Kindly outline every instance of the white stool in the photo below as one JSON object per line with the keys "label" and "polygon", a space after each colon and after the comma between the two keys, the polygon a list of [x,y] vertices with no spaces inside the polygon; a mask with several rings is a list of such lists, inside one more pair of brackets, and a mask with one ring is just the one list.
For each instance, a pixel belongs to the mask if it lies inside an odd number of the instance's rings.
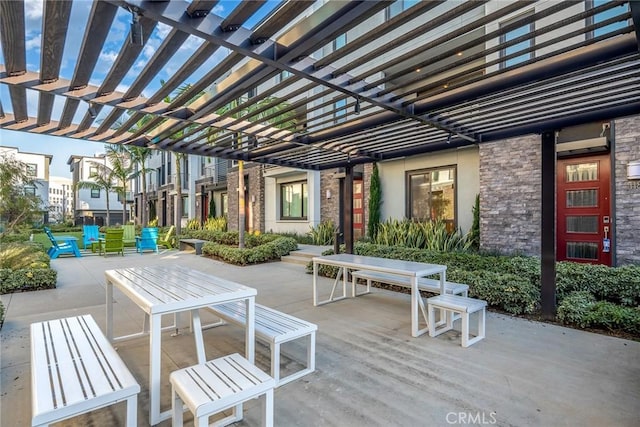
{"label": "white stool", "polygon": [[[477,342],[485,337],[485,309],[487,305],[487,301],[455,295],[446,294],[433,297],[427,299],[427,303],[429,336],[434,337],[453,328],[453,313],[460,314],[462,321],[462,347],[467,347]],[[470,338],[469,331],[469,315],[478,311],[478,333],[474,338]],[[440,328],[436,327],[440,325],[435,320],[435,308],[445,312],[446,324]]]}
{"label": "white stool", "polygon": [[273,390],[275,386],[274,379],[250,363],[243,357],[237,353],[176,371],[170,373],[170,380],[172,387],[173,426],[183,426],[183,402],[194,415],[194,426],[199,427],[208,426],[209,417],[226,409],[233,408],[233,414],[211,425],[216,426],[224,426],[242,419],[242,403],[251,399],[264,395],[262,400],[263,416],[262,426],[273,427]]}

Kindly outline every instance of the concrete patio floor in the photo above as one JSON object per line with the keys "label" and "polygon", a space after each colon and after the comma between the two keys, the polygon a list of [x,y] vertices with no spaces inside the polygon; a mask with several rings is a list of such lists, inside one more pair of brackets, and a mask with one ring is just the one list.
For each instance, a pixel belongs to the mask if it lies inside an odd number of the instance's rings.
{"label": "concrete patio floor", "polygon": [[[0,296],[7,310],[1,334],[1,385],[0,426],[30,426],[31,412],[29,326],[32,322],[91,313],[104,331],[105,317],[104,270],[153,264],[181,264],[257,288],[257,302],[318,324],[316,372],[275,390],[275,426],[441,426],[463,424],[513,426],[637,426],[640,419],[640,343],[492,313],[487,313],[487,338],[468,348],[461,348],[459,334],[451,331],[439,337],[410,337],[409,296],[375,288],[373,294],[313,308],[310,277],[300,265],[279,262],[239,268],[189,253],[172,250],[153,254],[100,257],[64,258],[52,261],[52,267],[58,271],[58,289]],[[142,338],[117,344],[118,351],[143,389],[139,397],[138,425],[148,426],[148,339]],[[163,338],[162,408],[170,407],[168,372],[196,363],[192,336],[186,328],[181,335],[172,338],[169,331]],[[208,359],[244,350],[242,329],[229,325],[204,331]],[[115,291],[116,335],[136,332],[142,324],[143,313],[121,293]],[[120,404],[62,422],[66,426],[104,426],[123,425],[125,406]],[[236,425],[260,425],[260,407],[255,401],[245,405],[245,419]],[[256,364],[266,370],[268,365],[266,347],[257,345]],[[328,289],[332,282],[321,278],[322,287]],[[184,415],[191,426],[191,415]]]}

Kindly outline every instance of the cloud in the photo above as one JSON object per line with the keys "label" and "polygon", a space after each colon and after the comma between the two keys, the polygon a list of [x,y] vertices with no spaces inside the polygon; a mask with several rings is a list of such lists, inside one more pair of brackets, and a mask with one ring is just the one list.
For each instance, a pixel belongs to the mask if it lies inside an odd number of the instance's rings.
{"label": "cloud", "polygon": [[32,49],[39,51],[41,47],[41,34],[38,34],[34,36],[34,37],[26,39],[25,46],[26,50],[28,51]]}
{"label": "cloud", "polygon": [[172,29],[172,27],[168,25],[159,22],[157,25],[156,29],[156,33],[157,35],[160,39],[164,39],[169,34]]}
{"label": "cloud", "polygon": [[41,19],[43,15],[43,0],[26,0],[24,4],[25,6],[25,15],[27,19]]}
{"label": "cloud", "polygon": [[116,60],[118,56],[118,52],[112,51],[104,51],[106,52],[101,52],[99,59],[100,61],[104,61],[108,63],[108,64],[112,64]]}

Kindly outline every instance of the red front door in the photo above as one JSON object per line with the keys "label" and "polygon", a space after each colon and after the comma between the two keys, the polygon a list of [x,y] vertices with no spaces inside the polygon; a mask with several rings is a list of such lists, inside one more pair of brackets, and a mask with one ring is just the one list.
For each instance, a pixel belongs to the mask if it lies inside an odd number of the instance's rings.
{"label": "red front door", "polygon": [[353,236],[354,240],[361,238],[364,234],[364,219],[363,196],[363,180],[359,179],[360,180],[354,180],[353,185]]}
{"label": "red front door", "polygon": [[611,205],[610,194],[610,159],[609,154],[602,155],[558,160],[557,178],[558,182],[557,217],[557,259],[562,260],[598,264],[611,265],[611,222],[610,209]]}

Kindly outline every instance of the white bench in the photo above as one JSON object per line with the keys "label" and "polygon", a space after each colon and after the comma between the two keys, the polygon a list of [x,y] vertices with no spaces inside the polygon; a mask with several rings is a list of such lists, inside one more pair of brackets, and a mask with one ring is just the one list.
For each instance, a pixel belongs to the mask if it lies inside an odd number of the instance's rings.
{"label": "white bench", "polygon": [[201,255],[202,253],[202,246],[209,241],[205,240],[197,239],[180,239],[179,242],[179,251],[183,251],[187,249],[187,246],[191,247],[195,250],[195,254],[197,255]]}
{"label": "white bench", "polygon": [[[271,357],[271,375],[274,379],[277,387],[301,377],[315,370],[315,334],[317,330],[317,325],[255,303],[255,334],[256,338],[270,345]],[[282,344],[303,337],[307,338],[307,358],[305,368],[283,378],[280,378],[280,357]],[[244,327],[246,323],[246,308],[244,303],[240,301],[210,306],[209,309],[222,319],[228,322]]]}
{"label": "white bench", "polygon": [[[462,338],[462,347],[467,347],[477,342],[485,337],[485,309],[487,305],[487,301],[454,295],[445,294],[432,297],[427,299],[428,322],[429,328],[429,336],[434,337],[449,330],[453,329],[453,313],[459,313],[462,319],[462,326],[461,330]],[[478,311],[478,329],[477,334],[474,338],[470,338],[469,323],[469,315]],[[436,308],[445,312],[446,322],[444,326],[437,328],[435,321],[435,312]]]}
{"label": "white bench", "polygon": [[183,402],[193,414],[195,426],[209,426],[208,417],[227,409],[234,408],[231,415],[215,422],[212,426],[224,426],[242,420],[242,403],[249,400],[263,395],[262,403],[263,407],[263,426],[273,426],[273,392],[275,380],[236,353],[201,364],[178,370],[171,373],[173,422],[174,427],[183,425]]}
{"label": "white bench", "polygon": [[[356,296],[356,280],[361,279],[366,280],[367,291],[357,295],[362,295],[371,291],[371,281],[406,287],[411,287],[411,281],[410,277],[387,273],[364,270],[351,271],[352,279],[352,290],[353,296]],[[460,295],[465,297],[468,296],[469,285],[450,282],[445,282],[445,290],[447,294]],[[440,281],[434,279],[418,278],[418,288],[421,290],[436,293],[440,293]]]}
{"label": "white bench", "polygon": [[140,391],[140,387],[90,315],[84,315],[31,324],[32,419],[32,426],[44,426],[123,401],[127,401],[126,426],[137,427],[137,396]]}

